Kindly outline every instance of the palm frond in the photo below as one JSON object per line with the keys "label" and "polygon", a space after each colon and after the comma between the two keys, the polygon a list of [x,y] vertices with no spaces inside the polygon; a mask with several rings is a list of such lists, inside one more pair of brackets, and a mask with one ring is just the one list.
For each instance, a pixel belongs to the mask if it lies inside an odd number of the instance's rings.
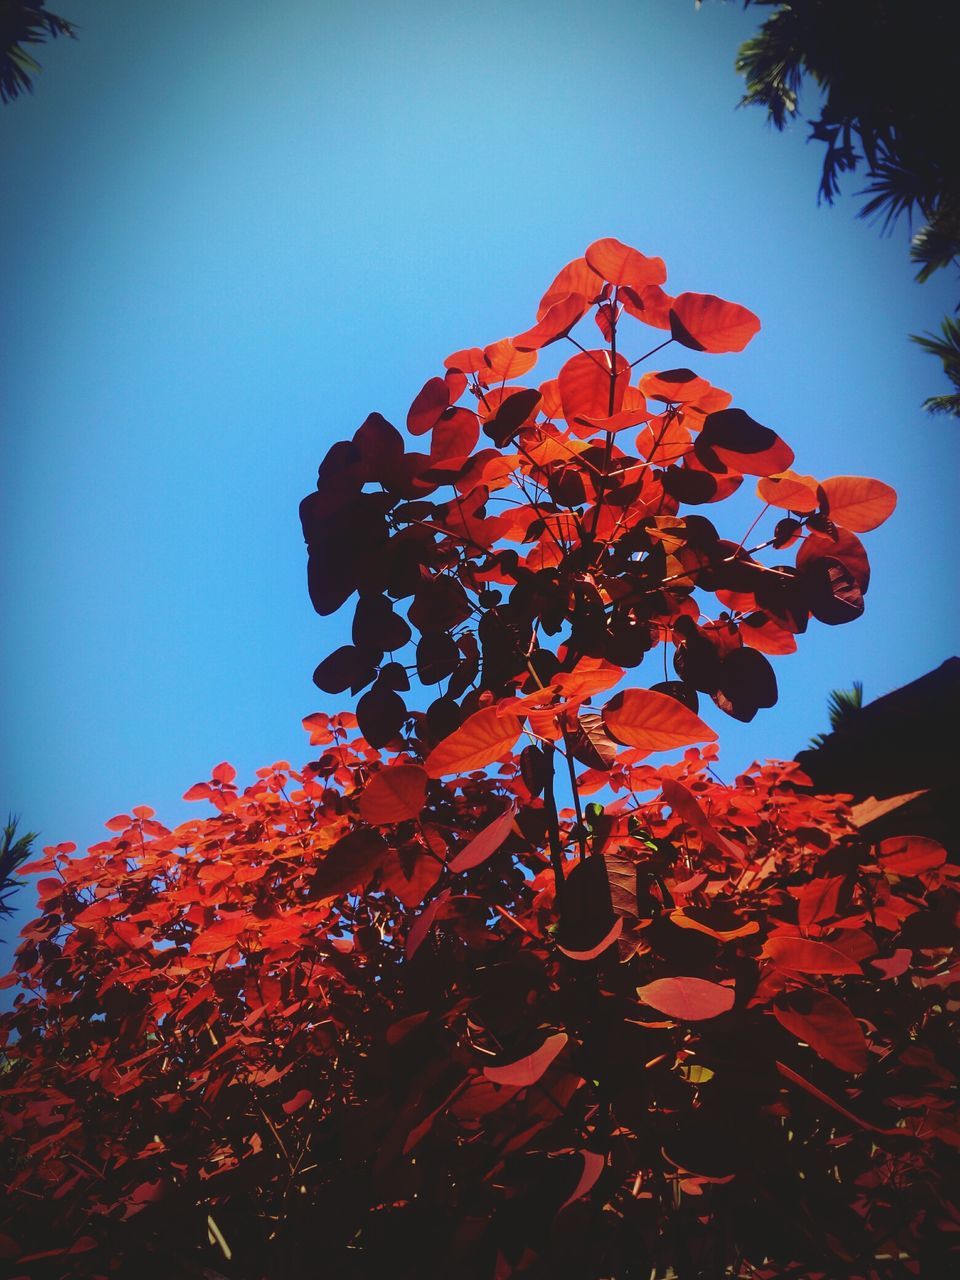
{"label": "palm frond", "polygon": [[[827,710],[832,733],[848,725],[863,707],[863,686],[861,681],[853,681],[851,689],[836,689],[831,691],[828,697]],[[827,740],[828,735],[822,733],[810,738],[810,747],[821,748]]]}
{"label": "palm frond", "polygon": [[32,92],[34,76],[41,70],[39,62],[28,52],[28,47],[38,45],[59,36],[77,37],[75,24],[45,9],[45,0],[0,0],[0,102],[9,103],[25,92]]}
{"label": "palm frond", "polygon": [[37,838],[37,833],[31,831],[17,837],[18,817],[9,815],[0,842],[0,915],[8,915],[12,912],[7,902],[9,896],[21,883],[15,876],[16,869],[23,864],[31,854],[33,843]]}

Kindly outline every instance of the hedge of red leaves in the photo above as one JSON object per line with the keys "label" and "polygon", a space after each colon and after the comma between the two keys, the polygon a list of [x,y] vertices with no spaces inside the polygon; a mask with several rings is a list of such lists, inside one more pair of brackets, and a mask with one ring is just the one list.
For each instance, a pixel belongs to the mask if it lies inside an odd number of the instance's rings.
{"label": "hedge of red leaves", "polygon": [[[330,613],[358,590],[352,641],[319,664],[319,687],[361,694],[356,712],[305,720],[320,757],[299,771],[277,763],[241,793],[227,764],[186,794],[214,811],[170,832],[144,807],[110,821],[111,838],[82,856],[62,845],[37,862],[41,908],[17,953],[15,1010],[3,1018],[4,1201],[0,1253],[21,1277],[477,1277],[942,1277],[956,1266],[959,1125],[955,1122],[958,869],[932,840],[899,837],[871,847],[842,798],[815,796],[795,765],[757,766],[728,786],[714,776],[715,732],[699,717],[699,692],[742,719],[776,699],[770,655],[789,652],[811,616],[832,624],[858,616],[870,573],[858,536],[892,511],[893,492],[876,480],[797,476],[788,447],[692,370],[645,372],[634,386],[620,328],[624,312],[697,352],[738,351],[759,327],[750,311],[707,295],[665,293],[663,264],[607,239],[559,273],[527,334],[454,355],[415,399],[407,424],[431,449],[407,454],[400,433],[376,415],[329,453],[303,510],[313,604]],[[680,507],[724,498],[747,474],[779,516],[771,537],[751,550]],[[607,345],[579,352],[538,388],[506,385],[592,314]],[[674,677],[641,688],[626,674],[652,650],[673,651]],[[407,709],[410,676],[439,686],[425,713]],[[650,765],[648,754],[683,747],[680,762]],[[790,547],[793,565],[762,563]]]}

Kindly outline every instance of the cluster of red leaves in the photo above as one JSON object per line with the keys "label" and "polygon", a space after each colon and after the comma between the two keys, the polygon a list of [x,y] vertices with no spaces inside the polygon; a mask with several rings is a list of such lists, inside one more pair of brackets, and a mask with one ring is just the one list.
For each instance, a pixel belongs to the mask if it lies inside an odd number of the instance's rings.
{"label": "cluster of red leaves", "polygon": [[[633,384],[618,325],[627,313],[696,352],[740,350],[759,326],[746,309],[705,294],[666,295],[663,263],[605,239],[559,273],[526,334],[451,356],[413,401],[407,427],[431,440],[429,453],[406,453],[400,433],[376,414],[329,452],[303,511],[313,604],[326,614],[358,592],[352,639],[317,668],[321,689],[362,693],[355,712],[306,718],[319,758],[297,773],[280,762],[241,793],[227,764],[186,794],[216,811],[170,832],[144,807],[110,821],[111,838],[79,858],[69,845],[47,850],[38,864],[41,916],[27,927],[10,980],[22,989],[2,1023],[6,1206],[0,1250],[19,1277],[196,1276],[259,1280],[289,1277],[651,1277],[932,1277],[947,1274],[960,1229],[954,1201],[960,1133],[949,1108],[960,1067],[955,1032],[960,871],[932,840],[865,841],[842,798],[815,797],[795,765],[756,767],[727,787],[712,777],[715,732],[698,716],[698,692],[744,720],[777,697],[769,654],[789,652],[811,616],[832,624],[858,616],[870,571],[858,536],[891,513],[893,492],[876,480],[797,476],[788,447],[690,369],[659,370]],[[781,517],[770,539],[749,551],[680,506],[721,500],[748,475]],[[592,313],[607,347],[580,351],[537,388],[506,385]],[[675,676],[649,688],[617,687],[654,646],[673,647]],[[424,713],[406,707],[411,675],[441,688]],[[764,565],[757,555],[796,546],[795,565]],[[648,753],[685,747],[680,762],[653,767]]]}
{"label": "cluster of red leaves", "polygon": [[111,821],[112,837],[81,858],[62,846],[35,863],[43,914],[23,931],[15,1011],[4,1018],[7,1212],[0,1247],[18,1276],[152,1275],[313,1276],[320,1251],[326,1276],[470,1277],[683,1275],[944,1276],[960,1230],[955,1193],[960,1133],[950,1103],[960,1069],[953,1016],[960,972],[955,946],[960,873],[936,844],[916,838],[866,846],[841,801],[811,795],[794,765],[756,768],[727,788],[709,778],[711,747],[672,766],[617,765],[618,799],[586,812],[588,858],[578,859],[575,813],[557,815],[566,871],[559,902],[545,849],[549,816],[512,761],[495,781],[475,773],[454,789],[403,755],[388,759],[345,731],[351,717],[308,722],[325,754],[298,773],[279,763],[239,793],[226,766],[191,794],[210,799],[217,812],[168,832],[146,808]]}
{"label": "cluster of red leaves", "polygon": [[[606,238],[561,271],[539,304],[536,326],[517,337],[455,352],[417,394],[407,416],[408,431],[429,441],[429,452],[405,452],[402,434],[377,413],[329,450],[319,469],[317,489],[301,503],[311,598],[319,614],[333,613],[357,591],[352,640],[319,664],[314,679],[325,693],[360,692],[357,716],[366,739],[379,747],[392,741],[405,723],[411,674],[425,685],[446,685],[426,710],[431,735],[438,741],[492,696],[539,688],[586,656],[622,670],[636,667],[656,645],[673,646],[676,675],[669,688],[695,708],[699,690],[741,721],[777,700],[776,678],[766,655],[789,654],[812,617],[833,625],[859,617],[871,574],[859,533],[875,528],[894,510],[895,494],[884,482],[860,477],[815,478],[792,472],[793,451],[776,433],[731,404],[732,396],[685,367],[633,375],[635,367],[672,342],[707,353],[739,351],[760,328],[753,313],[711,295],[663,293],[664,263]],[[749,550],[744,539],[723,538],[708,517],[680,509],[717,503],[737,490],[746,476],[757,477],[758,495],[782,516],[768,538]],[[563,340],[579,350],[537,387],[519,385],[545,347]],[[625,357],[624,317],[672,334],[645,355]],[[606,346],[590,350],[570,332],[592,313]],[[795,548],[795,564],[763,564],[757,554]],[[400,660],[418,631],[412,663]],[[711,596],[719,615],[703,616]]]}

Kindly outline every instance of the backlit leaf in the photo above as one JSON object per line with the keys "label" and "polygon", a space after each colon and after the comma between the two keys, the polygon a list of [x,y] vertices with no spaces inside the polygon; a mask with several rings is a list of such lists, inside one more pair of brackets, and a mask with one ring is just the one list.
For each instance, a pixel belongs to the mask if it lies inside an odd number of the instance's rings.
{"label": "backlit leaf", "polygon": [[536,325],[511,339],[514,347],[519,351],[533,351],[538,350],[566,335],[585,313],[589,305],[587,299],[581,293],[570,293],[553,303]]}
{"label": "backlit leaf", "polygon": [[715,741],[718,735],[693,712],[672,697],[646,689],[629,689],[615,695],[606,705],[602,714],[608,732],[617,742],[651,751],[663,751],[698,743]]}
{"label": "backlit leaf", "polygon": [[502,813],[478,833],[450,862],[450,871],[461,872],[479,865],[499,849],[507,838],[514,824],[515,809],[511,802]]}
{"label": "backlit leaf", "polygon": [[365,821],[375,825],[400,822],[418,815],[425,804],[428,775],[419,765],[399,764],[381,770],[374,774],[361,793],[358,802],[359,813]]}
{"label": "backlit leaf", "polygon": [[712,294],[684,293],[675,298],[671,314],[671,331],[674,339],[691,349],[713,353],[735,352],[743,349],[760,329],[760,321],[756,315],[741,305],[727,302]]}
{"label": "backlit leaf", "polygon": [[660,285],[668,278],[663,259],[649,257],[611,237],[594,241],[585,252],[586,262],[594,271],[612,284],[627,285],[639,290],[651,285]]}
{"label": "backlit leaf", "polygon": [[520,734],[522,726],[521,720],[513,715],[499,715],[496,707],[488,707],[474,713],[452,734],[436,746],[424,762],[429,777],[438,778],[448,774],[480,769],[497,760],[510,751]]}
{"label": "backlit leaf", "polygon": [[897,502],[897,492],[890,486],[878,480],[852,476],[836,476],[823,481],[821,487],[827,499],[826,513],[833,522],[847,529],[859,532],[869,531],[879,526],[892,514]]}

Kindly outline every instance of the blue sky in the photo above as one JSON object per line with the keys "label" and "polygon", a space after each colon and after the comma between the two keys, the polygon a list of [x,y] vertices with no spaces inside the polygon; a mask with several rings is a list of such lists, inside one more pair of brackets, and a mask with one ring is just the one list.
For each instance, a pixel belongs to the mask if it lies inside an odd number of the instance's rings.
{"label": "blue sky", "polygon": [[0,110],[0,417],[4,494],[0,518],[4,612],[0,804],[49,841],[94,842],[110,815],[149,802],[168,823],[186,815],[181,793],[226,757],[246,776],[263,763],[311,758],[300,717],[333,706],[310,682],[314,665],[341,641],[350,619],[318,619],[309,606],[297,508],[327,447],[376,410],[401,425],[411,398],[450,351],[523,330],[556,270],[598,236],[613,235],[667,261],[670,289],[719,293],[758,312],[764,329],[743,355],[704,357],[693,366],[735,394],[735,402],[790,441],[801,472],[876,475],[900,489],[897,515],[866,540],[875,573],[863,620],[844,628],[812,627],[796,655],[776,661],[782,699],[748,726],[706,712],[721,734],[722,771],[733,774],[755,757],[792,756],[825,722],[826,692],[860,677],[870,699],[923,673],[956,651],[957,425],[922,414],[922,397],[945,388],[937,365],[906,341],[953,307],[951,280],[914,285],[902,228],[888,239],[856,220],[854,199],[816,207],[820,148],[805,146],[803,124],[778,136],[756,111],[738,111],[734,52],[757,18],[738,6],[641,0],[597,6],[580,0],[337,4],[296,0],[280,9],[246,0],[62,3],[57,9],[80,23],[80,40],[46,47],[37,93]]}

